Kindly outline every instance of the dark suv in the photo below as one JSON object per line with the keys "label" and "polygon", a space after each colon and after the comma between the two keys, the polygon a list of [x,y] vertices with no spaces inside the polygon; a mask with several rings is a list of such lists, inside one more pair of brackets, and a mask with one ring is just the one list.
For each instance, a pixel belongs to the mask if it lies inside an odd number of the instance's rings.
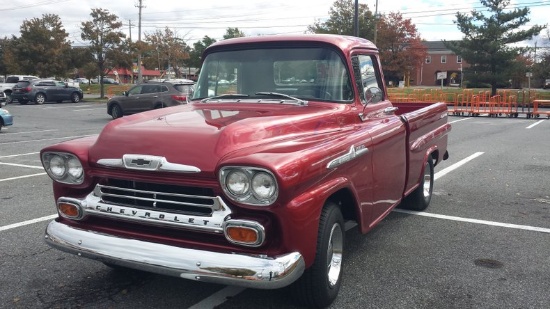
{"label": "dark suv", "polygon": [[154,109],[183,104],[187,103],[187,97],[192,95],[194,89],[194,85],[193,81],[166,81],[164,82],[153,82],[145,83],[133,86],[129,91],[125,91],[121,96],[116,96],[110,99],[107,103],[107,112],[114,119],[127,115]]}
{"label": "dark suv", "polygon": [[26,104],[29,102],[34,102],[37,104],[42,104],[46,102],[56,102],[60,103],[63,101],[71,101],[74,103],[80,102],[83,97],[83,93],[81,89],[77,87],[68,86],[65,82],[46,79],[36,79],[32,80],[20,80],[13,88],[11,96],[12,101],[17,101],[21,104]]}

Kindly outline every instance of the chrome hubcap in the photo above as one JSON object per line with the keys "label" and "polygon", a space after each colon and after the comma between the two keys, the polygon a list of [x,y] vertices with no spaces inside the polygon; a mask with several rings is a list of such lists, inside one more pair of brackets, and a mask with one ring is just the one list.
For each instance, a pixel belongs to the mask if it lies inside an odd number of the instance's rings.
{"label": "chrome hubcap", "polygon": [[426,199],[430,197],[431,181],[431,173],[430,168],[428,163],[426,163],[424,176],[423,189],[423,194]]}
{"label": "chrome hubcap", "polygon": [[343,248],[343,236],[340,224],[335,223],[331,230],[327,252],[328,261],[327,270],[328,280],[330,287],[332,287],[337,284],[340,275],[341,269],[342,258]]}

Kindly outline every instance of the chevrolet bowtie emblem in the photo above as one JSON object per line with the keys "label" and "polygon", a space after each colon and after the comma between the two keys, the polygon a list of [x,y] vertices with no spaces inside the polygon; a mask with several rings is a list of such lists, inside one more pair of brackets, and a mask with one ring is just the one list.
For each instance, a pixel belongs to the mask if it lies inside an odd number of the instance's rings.
{"label": "chevrolet bowtie emblem", "polygon": [[158,170],[161,165],[166,161],[164,157],[145,155],[131,154],[127,154],[123,156],[123,162],[126,168],[132,169],[151,170]]}
{"label": "chevrolet bowtie emblem", "polygon": [[133,164],[139,166],[149,165],[151,162],[150,160],[146,160],[139,158],[141,159],[135,159],[130,162]]}

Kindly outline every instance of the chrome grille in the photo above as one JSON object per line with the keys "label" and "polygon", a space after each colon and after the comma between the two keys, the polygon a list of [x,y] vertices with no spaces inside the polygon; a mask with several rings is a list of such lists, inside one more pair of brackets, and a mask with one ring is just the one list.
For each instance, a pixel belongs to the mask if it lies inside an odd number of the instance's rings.
{"label": "chrome grille", "polygon": [[114,179],[109,179],[99,183],[96,187],[95,194],[100,198],[102,203],[133,207],[145,209],[160,210],[191,215],[207,216],[211,215],[213,211],[219,210],[221,206],[218,199],[214,195],[212,190],[207,188],[191,187],[124,180]]}

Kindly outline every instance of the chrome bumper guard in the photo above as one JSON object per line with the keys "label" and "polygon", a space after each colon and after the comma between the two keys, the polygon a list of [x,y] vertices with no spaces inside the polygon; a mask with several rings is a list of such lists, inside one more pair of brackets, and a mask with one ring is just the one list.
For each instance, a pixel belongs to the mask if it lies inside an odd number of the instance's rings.
{"label": "chrome bumper guard", "polygon": [[222,253],[200,250],[182,248],[132,239],[122,238],[114,236],[76,228],[52,220],[47,227],[45,237],[47,244],[60,250],[81,256],[125,267],[193,280],[205,282],[262,289],[275,289],[285,287],[299,278],[304,271],[305,267],[304,259],[300,253],[294,252],[272,258],[234,253]]}

